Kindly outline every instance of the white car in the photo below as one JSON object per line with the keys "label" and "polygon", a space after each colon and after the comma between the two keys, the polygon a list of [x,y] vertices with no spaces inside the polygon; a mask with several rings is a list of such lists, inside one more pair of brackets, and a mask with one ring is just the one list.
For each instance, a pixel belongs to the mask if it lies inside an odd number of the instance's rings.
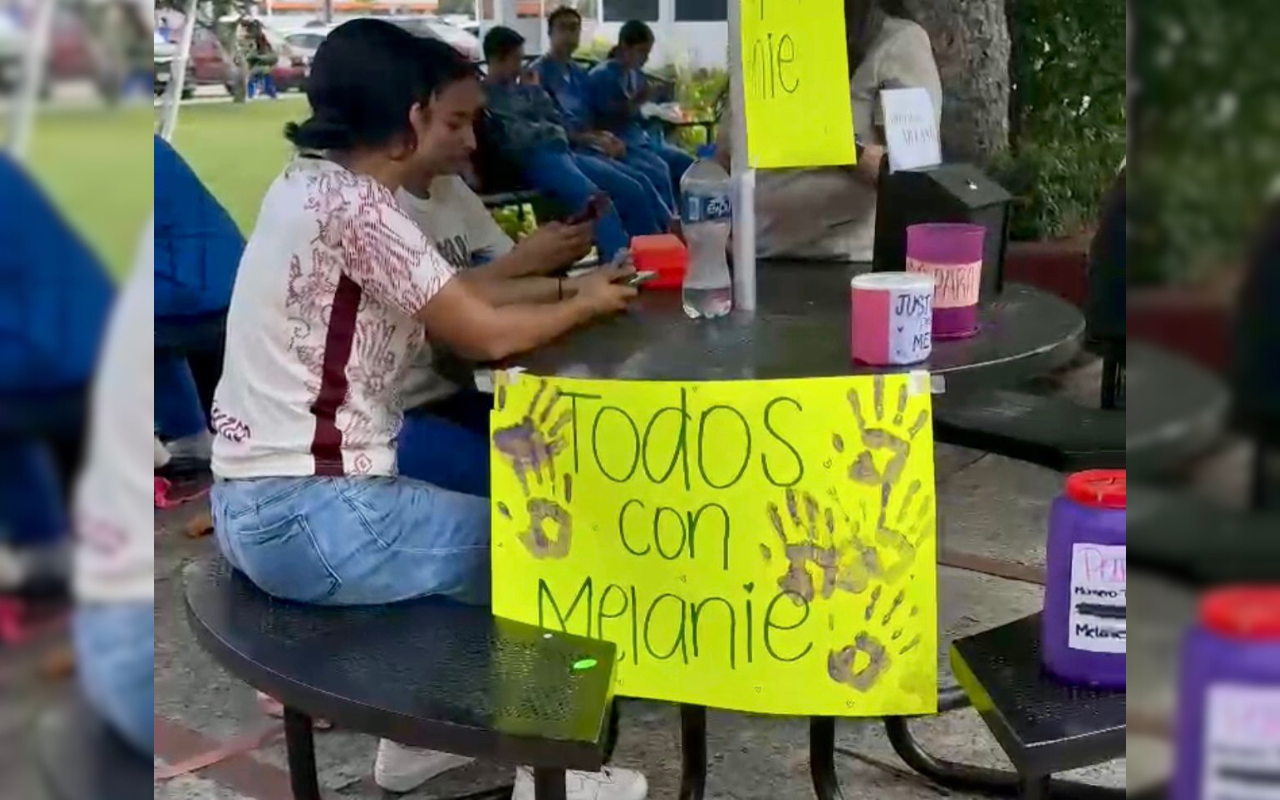
{"label": "white car", "polygon": [[18,87],[22,70],[23,57],[25,50],[24,33],[17,23],[9,14],[0,12],[0,95]]}
{"label": "white car", "polygon": [[309,64],[314,58],[316,50],[336,25],[320,27],[309,27],[290,31],[283,34],[283,39],[291,48],[295,55],[304,59]]}
{"label": "white car", "polygon": [[418,16],[395,16],[385,18],[390,22],[418,36],[433,38],[446,42],[472,61],[480,61],[482,54],[481,43],[477,37],[437,17],[420,15]]}

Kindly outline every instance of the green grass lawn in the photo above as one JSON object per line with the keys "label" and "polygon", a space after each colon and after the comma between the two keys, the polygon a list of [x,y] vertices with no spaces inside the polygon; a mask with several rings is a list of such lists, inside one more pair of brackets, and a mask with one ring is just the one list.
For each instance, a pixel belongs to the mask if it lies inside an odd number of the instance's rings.
{"label": "green grass lawn", "polygon": [[190,105],[182,109],[173,143],[208,188],[228,210],[246,236],[252,230],[264,194],[272,181],[279,175],[291,153],[291,145],[284,139],[283,130],[286,122],[304,119],[309,109],[305,102],[290,99],[281,101],[231,104]]}
{"label": "green grass lawn", "polygon": [[154,117],[148,107],[108,111],[98,110],[45,112],[38,118],[29,155],[30,168],[65,216],[116,275],[124,274],[133,260],[143,226],[151,210],[153,198],[151,141],[148,137]]}
{"label": "green grass lawn", "polygon": [[[117,276],[125,273],[132,262],[139,236],[153,205],[152,133],[155,117],[149,106],[115,111],[63,110],[45,112],[38,121],[29,159],[33,172],[69,220]],[[263,194],[284,165],[290,149],[282,134],[285,123],[306,115],[306,103],[291,99],[247,104],[186,105],[182,110],[173,142],[208,187],[229,211],[245,233],[252,228]]]}

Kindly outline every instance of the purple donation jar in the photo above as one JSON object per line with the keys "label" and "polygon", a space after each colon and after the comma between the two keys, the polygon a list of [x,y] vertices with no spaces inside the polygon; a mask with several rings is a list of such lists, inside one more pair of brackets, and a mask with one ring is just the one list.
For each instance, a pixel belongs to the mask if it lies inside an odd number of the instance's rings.
{"label": "purple donation jar", "polygon": [[930,274],[935,278],[933,322],[933,338],[938,339],[962,338],[975,335],[978,331],[978,305],[980,297],[986,231],[983,226],[959,223],[922,223],[907,227],[906,271]]}
{"label": "purple donation jar", "polygon": [[1066,683],[1109,689],[1124,689],[1126,682],[1126,511],[1127,489],[1126,473],[1121,470],[1092,470],[1068,476],[1064,494],[1055,499],[1050,516],[1047,552],[1047,578],[1042,635],[1042,657],[1047,672]]}
{"label": "purple donation jar", "polygon": [[1184,639],[1178,702],[1175,773],[1169,800],[1273,800],[1280,797],[1280,587],[1233,587],[1212,592],[1202,602],[1199,622]]}

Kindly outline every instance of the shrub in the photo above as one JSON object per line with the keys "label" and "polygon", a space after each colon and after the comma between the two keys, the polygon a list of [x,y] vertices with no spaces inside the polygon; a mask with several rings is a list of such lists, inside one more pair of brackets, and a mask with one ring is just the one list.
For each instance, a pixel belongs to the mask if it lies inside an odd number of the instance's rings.
{"label": "shrub", "polygon": [[1016,197],[1011,229],[1015,239],[1044,239],[1075,235],[1091,226],[1100,212],[1102,197],[1126,153],[1126,20],[1124,4],[1116,0],[1020,0],[1009,4],[1013,54],[1012,150],[992,164],[993,173]]}

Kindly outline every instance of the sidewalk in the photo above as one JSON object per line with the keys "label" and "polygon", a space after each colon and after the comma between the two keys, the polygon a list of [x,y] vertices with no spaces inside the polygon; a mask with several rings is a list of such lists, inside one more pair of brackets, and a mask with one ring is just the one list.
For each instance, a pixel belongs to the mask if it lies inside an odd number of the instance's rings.
{"label": "sidewalk", "polygon": [[[240,751],[204,771],[156,784],[156,797],[180,800],[289,800],[283,748],[279,738],[247,751],[245,740],[276,725],[259,713],[252,690],[225,674],[193,641],[182,612],[179,576],[182,565],[212,550],[212,539],[189,540],[181,531],[191,508],[158,518],[156,554],[156,699],[158,759],[171,763],[191,758],[199,752],[241,743]],[[950,549],[1043,566],[1047,510],[1062,478],[1055,473],[970,451],[938,446],[941,540]],[[804,720],[712,712],[710,720],[708,797],[717,800],[788,800],[813,797],[808,775],[807,724]],[[942,567],[939,583],[942,632],[946,642],[1037,611],[1041,602],[1039,586]],[[839,745],[857,753],[860,758],[838,757],[846,799],[880,800],[966,796],[927,785],[896,758],[877,722],[850,720],[839,725]],[[678,714],[673,706],[624,700],[617,764],[645,771],[655,800],[677,797],[679,779]],[[322,784],[332,798],[379,800],[385,796],[370,780],[375,744],[369,737],[337,731],[317,735]],[[1006,766],[1002,755],[974,711],[968,710],[919,723],[921,738],[932,750],[953,759],[991,766]],[[476,764],[404,797],[414,800],[447,797],[511,782],[510,767]],[[1080,779],[1123,787],[1126,767],[1123,760],[1083,772]],[[939,653],[943,674],[950,676],[946,653]]]}

